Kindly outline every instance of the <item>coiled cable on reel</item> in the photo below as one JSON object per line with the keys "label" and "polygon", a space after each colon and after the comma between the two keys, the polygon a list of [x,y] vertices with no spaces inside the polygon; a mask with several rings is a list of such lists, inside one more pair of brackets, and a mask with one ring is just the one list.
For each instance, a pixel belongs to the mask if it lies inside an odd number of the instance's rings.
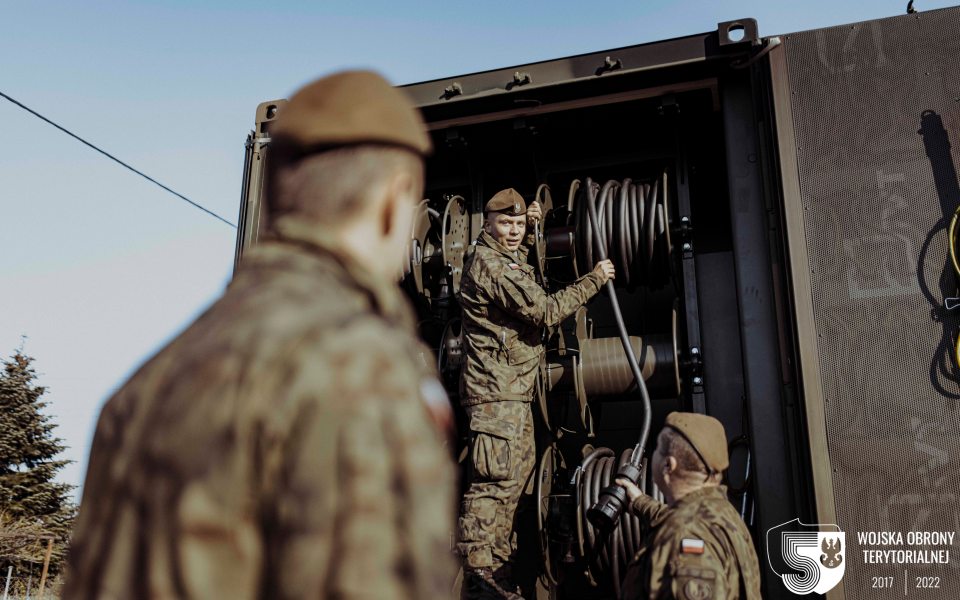
{"label": "coiled cable on reel", "polygon": [[580,189],[580,180],[574,180],[571,185],[568,206],[570,211],[568,224],[576,227],[576,251],[578,272],[582,274],[591,271],[597,263],[593,230],[590,226],[585,194],[591,193],[595,196],[600,237],[617,272],[617,286],[632,289],[640,285],[659,290],[670,280],[670,256],[672,249],[670,237],[667,174],[650,182],[634,182],[630,177],[622,181],[608,180],[602,187],[595,183]]}
{"label": "coiled cable on reel", "polygon": [[[628,448],[621,453],[618,460],[614,451],[608,448],[596,448],[581,462],[580,511],[578,517],[582,543],[581,554],[587,557],[597,557],[588,566],[587,576],[591,583],[596,584],[594,574],[609,573],[617,598],[621,598],[620,583],[627,566],[642,546],[643,540],[639,519],[628,513],[623,514],[615,527],[608,535],[604,535],[591,525],[586,515],[587,509],[597,503],[601,491],[615,481],[619,468],[630,462],[633,449]],[[651,478],[648,469],[648,462],[645,458],[642,463],[640,480],[638,484],[642,492],[662,502],[664,498]]]}

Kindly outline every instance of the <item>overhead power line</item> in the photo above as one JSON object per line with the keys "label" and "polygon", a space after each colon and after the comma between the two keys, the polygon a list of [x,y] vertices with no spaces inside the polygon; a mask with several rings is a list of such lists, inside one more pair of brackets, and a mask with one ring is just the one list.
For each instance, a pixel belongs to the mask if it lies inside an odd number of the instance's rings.
{"label": "overhead power line", "polygon": [[0,96],[20,107],[79,141],[128,169],[199,209],[227,224],[236,229],[237,226],[219,215],[169,188],[140,171],[101,149],[33,110],[0,91]]}

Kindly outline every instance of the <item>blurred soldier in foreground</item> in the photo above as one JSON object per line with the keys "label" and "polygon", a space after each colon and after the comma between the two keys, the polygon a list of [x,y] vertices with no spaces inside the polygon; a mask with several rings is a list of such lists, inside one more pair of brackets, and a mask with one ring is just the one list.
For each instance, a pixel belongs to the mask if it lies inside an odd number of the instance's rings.
{"label": "blurred soldier in foreground", "polygon": [[470,599],[489,598],[519,599],[511,572],[515,550],[514,518],[520,498],[526,487],[532,488],[535,456],[531,403],[542,351],[541,334],[544,328],[557,325],[590,299],[615,272],[610,261],[599,263],[595,270],[560,292],[548,296],[534,279],[534,267],[525,261],[534,240],[525,230],[541,217],[540,205],[534,201],[528,212],[524,199],[512,188],[497,193],[487,204],[485,226],[476,243],[476,250],[465,262],[460,288],[465,344],[465,361],[461,374],[460,398],[469,419],[473,479],[461,507],[458,547],[464,558],[463,596]]}
{"label": "blurred soldier in foreground", "polygon": [[675,412],[668,415],[651,462],[652,476],[668,502],[663,504],[641,493],[637,486],[624,478],[616,481],[626,489],[631,500],[628,510],[640,519],[644,543],[630,565],[624,583],[624,598],[628,600],[761,600],[758,559],[748,529],[726,496],[726,488],[720,485],[722,473],[729,465],[726,437],[722,424],[711,416]]}
{"label": "blurred soldier in foreground", "polygon": [[373,72],[340,73],[308,85],[291,99],[272,133],[268,238],[247,252],[224,296],[166,348],[144,365],[103,408],[92,447],[80,514],[73,537],[64,599],[125,598],[173,599],[448,598],[456,572],[450,546],[455,504],[453,463],[443,445],[452,413],[428,350],[415,340],[413,316],[394,281],[424,184],[422,157],[432,149],[420,118],[401,93]]}

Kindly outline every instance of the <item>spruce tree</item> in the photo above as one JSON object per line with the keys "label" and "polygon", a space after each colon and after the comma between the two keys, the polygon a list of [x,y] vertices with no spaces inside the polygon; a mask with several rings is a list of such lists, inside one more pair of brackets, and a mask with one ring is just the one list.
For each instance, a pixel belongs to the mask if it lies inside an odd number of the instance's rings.
{"label": "spruce tree", "polygon": [[[56,425],[42,411],[47,405],[41,399],[46,389],[35,384],[36,372],[31,365],[33,359],[24,355],[20,349],[7,361],[3,361],[3,369],[0,373],[0,533],[12,533],[59,536],[61,541],[55,542],[48,580],[57,574],[62,567],[77,508],[71,497],[74,486],[53,481],[58,471],[72,461],[54,460],[65,448],[61,439],[52,436]],[[31,573],[38,584],[46,544],[29,537],[0,536],[0,578],[6,577],[8,565],[13,565],[18,577],[25,578]]]}

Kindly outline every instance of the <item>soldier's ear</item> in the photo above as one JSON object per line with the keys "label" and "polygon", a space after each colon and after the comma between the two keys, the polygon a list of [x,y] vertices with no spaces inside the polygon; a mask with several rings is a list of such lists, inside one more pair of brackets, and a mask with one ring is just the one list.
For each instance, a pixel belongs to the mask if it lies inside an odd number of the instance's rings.
{"label": "soldier's ear", "polygon": [[669,475],[674,474],[678,467],[678,462],[674,456],[667,456],[663,462],[663,475]]}
{"label": "soldier's ear", "polygon": [[384,194],[384,198],[380,207],[381,233],[385,236],[389,236],[393,231],[397,223],[399,213],[403,211],[409,211],[408,206],[419,196],[415,179],[411,173],[405,170],[398,170],[388,181]]}

